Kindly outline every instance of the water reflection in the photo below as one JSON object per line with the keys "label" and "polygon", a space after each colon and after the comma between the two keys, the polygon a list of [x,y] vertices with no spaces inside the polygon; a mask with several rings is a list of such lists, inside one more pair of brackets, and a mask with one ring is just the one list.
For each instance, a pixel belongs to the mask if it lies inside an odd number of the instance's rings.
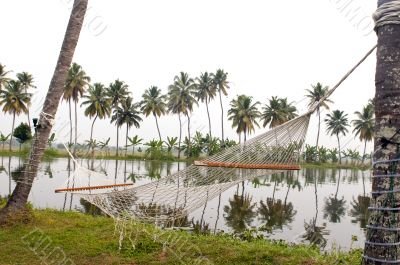
{"label": "water reflection", "polygon": [[346,205],[346,201],[343,196],[340,198],[338,198],[338,195],[341,177],[341,171],[339,171],[339,176],[338,178],[336,191],[334,196],[331,196],[325,199],[324,214],[324,218],[329,220],[330,222],[335,223],[339,223],[341,219],[345,214],[346,210],[345,203]]}

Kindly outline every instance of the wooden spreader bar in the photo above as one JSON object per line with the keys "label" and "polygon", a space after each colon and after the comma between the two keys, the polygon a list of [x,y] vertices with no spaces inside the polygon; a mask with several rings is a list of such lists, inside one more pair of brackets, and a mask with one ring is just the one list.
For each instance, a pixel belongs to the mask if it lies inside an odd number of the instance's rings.
{"label": "wooden spreader bar", "polygon": [[73,188],[67,188],[57,189],[56,188],[55,193],[66,192],[80,191],[89,190],[108,189],[108,188],[123,187],[135,185],[132,183],[127,183],[125,184],[115,184],[109,185],[93,186],[89,186]]}
{"label": "wooden spreader bar", "polygon": [[301,169],[300,165],[280,164],[254,164],[234,163],[218,162],[198,161],[194,161],[194,165],[198,166],[219,167],[232,168],[253,169],[261,169],[282,170],[299,170]]}

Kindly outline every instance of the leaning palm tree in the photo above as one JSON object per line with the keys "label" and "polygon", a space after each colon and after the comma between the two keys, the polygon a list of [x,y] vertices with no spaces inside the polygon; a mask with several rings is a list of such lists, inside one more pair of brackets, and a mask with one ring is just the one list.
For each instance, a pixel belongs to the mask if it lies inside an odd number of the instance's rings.
{"label": "leaning palm tree", "polygon": [[[133,125],[137,128],[141,127],[140,126],[140,123],[143,119],[139,116],[140,112],[138,111],[139,105],[133,103],[133,99],[131,97],[127,97],[126,99],[121,102],[120,106],[118,106],[114,109],[112,119],[111,117],[111,122],[115,122],[117,126],[117,127],[121,127],[122,125],[126,125],[126,131],[125,146],[127,147],[128,145],[128,136],[129,130]],[[127,156],[127,148],[125,150],[125,156]]]}
{"label": "leaning palm tree", "polygon": [[[313,106],[313,105],[321,100],[327,93],[329,89],[329,87],[328,86],[324,86],[320,83],[319,82],[315,85],[311,85],[313,89],[306,89],[307,93],[309,93],[305,96],[310,99],[309,103],[309,107]],[[329,109],[328,103],[332,103],[334,102],[329,99],[325,99],[324,101],[319,104],[316,110],[317,111],[318,119],[318,130],[316,143],[316,147],[318,148],[319,138],[320,133],[321,113],[321,108]]]}
{"label": "leaning palm tree", "polygon": [[49,90],[45,99],[39,124],[43,125],[37,129],[27,161],[24,172],[21,178],[21,181],[17,182],[16,186],[6,206],[0,210],[0,223],[5,221],[9,218],[15,218],[15,213],[24,210],[31,190],[32,184],[37,174],[37,171],[52,128],[52,122],[46,119],[55,117],[59,101],[63,92],[63,87],[67,78],[68,68],[70,66],[79,37],[88,4],[88,0],[75,0],[72,9],[71,14],[60,53],[50,85]]}
{"label": "leaning palm tree", "polygon": [[12,147],[12,142],[16,115],[20,115],[22,113],[27,113],[29,104],[30,106],[31,94],[29,93],[25,93],[22,87],[22,85],[19,81],[11,80],[6,84],[5,88],[1,92],[0,103],[3,107],[3,112],[11,114],[13,117],[12,127],[10,140],[9,151],[11,151]]}
{"label": "leaning palm tree", "polygon": [[[125,82],[119,80],[115,80],[113,84],[112,82],[109,87],[107,89],[107,96],[110,98],[111,102],[111,106],[114,111],[117,109],[118,105],[128,97],[130,93],[128,90],[128,85],[124,83]],[[119,127],[117,124],[117,133],[116,152],[116,156],[118,156],[119,152]]]}
{"label": "leaning palm tree", "polygon": [[195,79],[196,83],[196,97],[198,101],[205,102],[208,117],[209,127],[209,133],[210,137],[212,137],[211,126],[211,122],[209,110],[209,103],[216,95],[216,87],[213,83],[213,80],[211,76],[208,72],[204,72],[206,73],[201,73],[200,77]]}
{"label": "leaning palm tree", "polygon": [[0,92],[2,89],[11,79],[6,76],[12,71],[6,71],[5,67],[7,66],[3,65],[0,62]]}
{"label": "leaning palm tree", "polygon": [[[26,72],[21,72],[23,73],[18,73],[17,76],[18,81],[20,82],[25,93],[27,93],[29,88],[36,88],[36,86],[34,84],[34,80],[32,75]],[[29,128],[31,128],[31,125],[29,111],[29,107],[28,110],[27,115]]]}
{"label": "leaning palm tree", "polygon": [[375,120],[374,119],[374,112],[372,104],[368,104],[367,106],[363,107],[362,112],[355,112],[357,119],[353,120],[352,122],[354,126],[354,128],[353,132],[355,132],[355,136],[359,136],[360,141],[364,141],[364,149],[362,159],[362,163],[364,163],[367,142],[372,141],[373,137]]}
{"label": "leaning palm tree", "polygon": [[161,90],[159,89],[155,86],[151,86],[150,88],[146,90],[144,94],[142,96],[143,99],[140,104],[141,106],[141,110],[146,117],[147,117],[151,114],[154,116],[158,133],[160,142],[162,140],[157,117],[160,117],[161,115],[165,115],[167,111],[167,106],[165,102],[165,100],[166,96],[161,94]]}
{"label": "leaning palm tree", "polygon": [[78,63],[73,63],[68,71],[68,76],[65,85],[63,97],[64,100],[68,101],[69,105],[70,129],[70,143],[72,143],[72,124],[71,103],[71,99],[74,103],[75,115],[75,121],[74,144],[73,155],[76,151],[77,140],[78,136],[77,129],[77,105],[80,97],[82,97],[85,91],[88,86],[90,81],[90,77],[86,75],[86,73]]}
{"label": "leaning palm tree", "polygon": [[348,131],[349,124],[347,116],[349,116],[342,111],[338,110],[334,110],[331,114],[327,114],[327,119],[326,117],[325,121],[327,128],[327,132],[331,134],[331,136],[336,135],[338,141],[339,159],[339,164],[341,164],[341,159],[340,138],[340,134],[342,134],[345,136]]}
{"label": "leaning palm tree", "polygon": [[173,84],[169,86],[168,95],[168,100],[167,105],[170,112],[174,114],[178,114],[179,121],[180,125],[180,130],[178,146],[178,158],[180,158],[181,147],[182,133],[182,128],[181,115],[186,115],[188,119],[188,138],[190,143],[190,113],[193,109],[193,105],[198,103],[195,98],[196,92],[196,86],[194,82],[187,73],[181,72],[179,76],[175,76]]}
{"label": "leaning palm tree", "polygon": [[227,89],[229,89],[229,83],[227,79],[227,77],[228,73],[224,72],[224,70],[220,69],[218,69],[215,74],[212,74],[213,83],[215,87],[219,94],[221,110],[221,125],[222,135],[221,139],[222,147],[224,147],[224,111],[222,101],[222,95],[223,93],[226,97],[227,95]]}
{"label": "leaning palm tree", "polygon": [[263,120],[263,127],[266,127],[269,123],[269,127],[272,128],[276,127],[298,116],[296,107],[291,104],[293,103],[288,103],[287,98],[279,98],[275,96],[268,100],[269,102],[263,107],[263,111],[261,116],[261,120]]}
{"label": "leaning palm tree", "polygon": [[91,128],[90,139],[91,143],[93,139],[93,132],[94,124],[97,118],[102,119],[109,117],[111,113],[111,109],[110,100],[107,96],[106,89],[104,85],[100,83],[96,83],[89,86],[87,93],[82,97],[86,100],[82,102],[81,106],[87,106],[84,112],[85,116],[89,116],[90,118],[94,117]]}
{"label": "leaning palm tree", "polygon": [[232,100],[230,104],[231,108],[228,111],[228,116],[229,120],[232,120],[232,128],[236,128],[236,132],[240,135],[242,132],[244,136],[244,141],[248,140],[247,139],[247,134],[254,132],[255,126],[259,127],[257,120],[261,115],[257,107],[261,103],[257,102],[253,103],[251,97],[244,95],[240,95],[236,99]]}

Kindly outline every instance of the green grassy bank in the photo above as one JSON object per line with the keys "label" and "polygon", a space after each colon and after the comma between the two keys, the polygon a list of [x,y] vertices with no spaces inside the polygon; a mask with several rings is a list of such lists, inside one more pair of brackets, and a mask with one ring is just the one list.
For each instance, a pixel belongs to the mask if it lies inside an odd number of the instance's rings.
{"label": "green grassy bank", "polygon": [[[196,235],[183,231],[161,231],[150,225],[133,225],[130,236],[131,240],[124,239],[121,250],[119,250],[119,233],[115,231],[114,221],[110,218],[104,217],[96,217],[74,212],[60,212],[52,210],[34,210],[32,220],[26,224],[14,224],[0,228],[0,264],[49,264],[64,259],[66,264],[289,264],[316,264],[320,265],[329,264],[360,264],[361,250],[355,250],[350,253],[342,253],[322,254],[317,249],[305,246],[293,246],[278,242],[271,242],[260,239],[253,239],[249,241],[242,241],[227,235]],[[131,242],[135,245],[133,249]]]}

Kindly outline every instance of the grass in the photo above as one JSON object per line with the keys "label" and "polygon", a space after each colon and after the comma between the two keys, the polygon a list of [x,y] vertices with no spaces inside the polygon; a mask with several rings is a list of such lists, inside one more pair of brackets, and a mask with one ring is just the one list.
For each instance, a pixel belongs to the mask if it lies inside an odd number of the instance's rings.
{"label": "grass", "polygon": [[65,264],[288,264],[326,265],[335,264],[360,264],[361,250],[355,250],[350,253],[338,253],[324,254],[315,248],[299,245],[290,245],[280,242],[272,242],[260,239],[255,239],[248,241],[242,241],[227,235],[196,235],[181,231],[172,231],[160,230],[150,225],[133,225],[131,237],[135,239],[133,248],[129,240],[124,240],[120,251],[118,238],[119,232],[115,233],[115,227],[112,219],[105,217],[95,217],[75,212],[61,212],[53,210],[33,210],[33,217],[31,222],[27,224],[15,224],[0,229],[0,240],[2,244],[0,254],[0,264],[49,264],[53,261],[63,259],[63,254],[74,263],[64,263]]}

